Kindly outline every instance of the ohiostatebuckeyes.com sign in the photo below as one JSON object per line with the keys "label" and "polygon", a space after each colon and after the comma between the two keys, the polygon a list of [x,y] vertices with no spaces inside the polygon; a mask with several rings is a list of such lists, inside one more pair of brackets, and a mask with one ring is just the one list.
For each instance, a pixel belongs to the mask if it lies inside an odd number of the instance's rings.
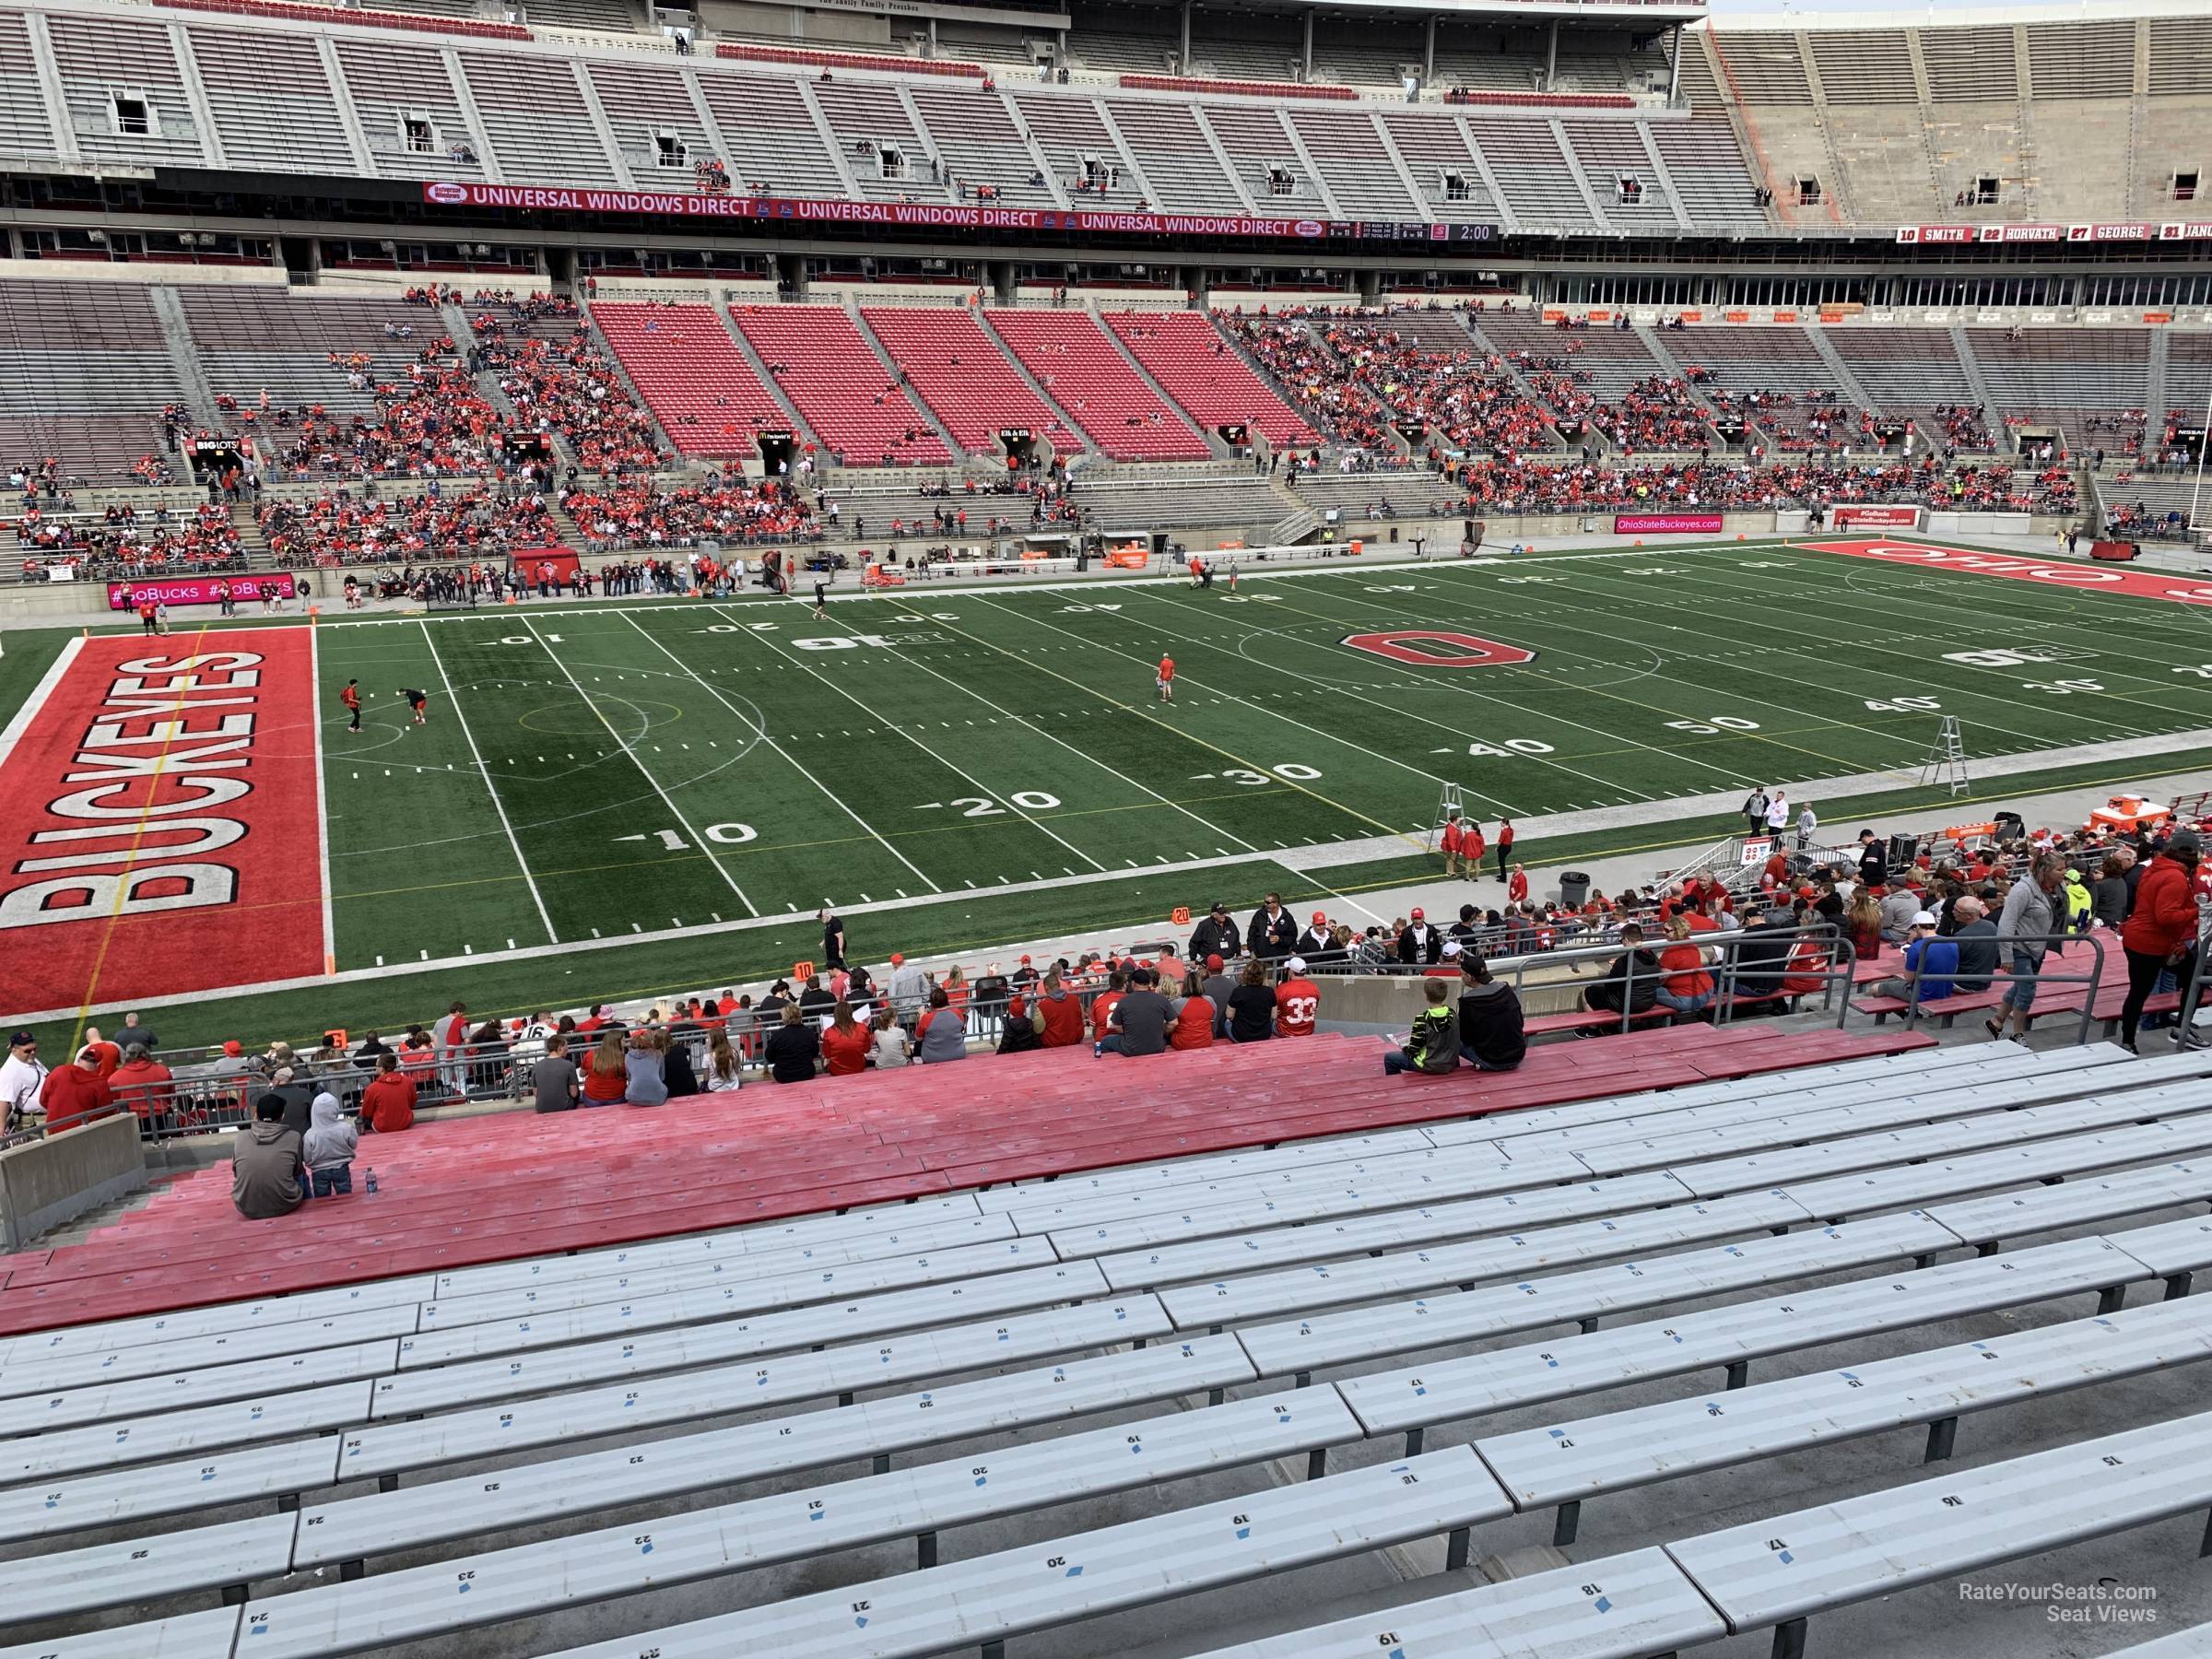
{"label": "ohiostatebuckeyes.com sign", "polygon": [[1616,514],[1612,527],[1615,534],[1719,533],[1724,529],[1723,515],[1717,512],[1662,512],[1656,513]]}
{"label": "ohiostatebuckeyes.com sign", "polygon": [[1496,234],[1491,225],[1168,213],[1111,209],[1037,209],[960,204],[771,197],[592,188],[515,186],[430,181],[423,185],[423,200],[436,206],[604,214],[663,215],[730,220],[786,220],[1026,231],[1077,231],[1291,240],[1351,239],[1371,241],[1487,241]]}
{"label": "ohiostatebuckeyes.com sign", "polygon": [[218,583],[228,582],[233,601],[257,603],[266,594],[281,599],[293,598],[298,587],[293,574],[287,572],[273,575],[154,579],[109,582],[109,608],[127,612],[147,599],[171,606],[219,603]]}

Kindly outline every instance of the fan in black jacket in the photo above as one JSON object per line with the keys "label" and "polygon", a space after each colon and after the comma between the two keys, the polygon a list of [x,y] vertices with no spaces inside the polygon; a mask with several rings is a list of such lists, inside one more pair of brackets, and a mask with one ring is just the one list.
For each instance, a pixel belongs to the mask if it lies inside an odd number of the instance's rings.
{"label": "fan in black jacket", "polygon": [[1401,964],[1410,966],[1430,966],[1440,961],[1444,940],[1441,931],[1427,924],[1423,910],[1417,908],[1412,911],[1408,925],[1399,934],[1397,941],[1397,959]]}
{"label": "fan in black jacket", "polygon": [[1188,943],[1187,959],[1202,963],[1208,956],[1218,955],[1226,961],[1233,959],[1241,953],[1240,935],[1235,923],[1230,919],[1223,903],[1216,901],[1211,907],[1208,914],[1197,923]]}
{"label": "fan in black jacket", "polygon": [[1245,934],[1246,944],[1253,956],[1279,960],[1292,954],[1297,937],[1296,924],[1290,913],[1281,906],[1279,895],[1271,893],[1265,903],[1254,912]]}

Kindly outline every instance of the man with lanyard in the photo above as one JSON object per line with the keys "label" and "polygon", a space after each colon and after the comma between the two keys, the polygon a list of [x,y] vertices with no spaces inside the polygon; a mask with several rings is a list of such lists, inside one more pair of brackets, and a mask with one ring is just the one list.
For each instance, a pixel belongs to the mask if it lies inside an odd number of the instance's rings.
{"label": "man with lanyard", "polygon": [[23,1127],[26,1112],[39,1103],[41,1092],[49,1070],[38,1058],[38,1041],[34,1032],[27,1029],[13,1031],[8,1056],[0,1065],[0,1134],[12,1133]]}

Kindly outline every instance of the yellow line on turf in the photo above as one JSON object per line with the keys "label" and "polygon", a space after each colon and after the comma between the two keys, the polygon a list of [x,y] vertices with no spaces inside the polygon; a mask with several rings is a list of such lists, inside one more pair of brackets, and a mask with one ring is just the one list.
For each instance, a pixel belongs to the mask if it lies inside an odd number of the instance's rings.
{"label": "yellow line on turf", "polygon": [[[191,674],[180,672],[177,677],[182,683],[170,710],[169,731],[158,752],[154,768],[147,782],[147,799],[133,827],[131,841],[117,879],[115,897],[87,982],[66,1059],[75,1060],[95,1002],[98,982],[120,921],[124,901],[131,888],[131,877],[154,809],[156,794],[184,713]],[[192,647],[187,655],[195,656],[213,623],[205,621],[193,638]]]}

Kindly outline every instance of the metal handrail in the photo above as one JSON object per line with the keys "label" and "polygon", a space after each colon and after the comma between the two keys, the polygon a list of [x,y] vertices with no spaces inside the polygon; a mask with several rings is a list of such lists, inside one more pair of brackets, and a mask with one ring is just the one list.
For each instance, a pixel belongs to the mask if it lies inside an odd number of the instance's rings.
{"label": "metal handrail", "polygon": [[[2077,1044],[2088,1042],[2095,1000],[2102,981],[2106,957],[2105,943],[2097,929],[2047,935],[1998,936],[1999,966],[1989,976],[1992,984],[2029,982],[2038,986],[2084,984],[2087,988],[2082,999]],[[2052,956],[2063,954],[2064,946],[2078,942],[2089,946],[2093,959],[2087,974],[2052,974],[2045,966]],[[1923,1003],[1920,994],[1920,975],[1912,976],[1902,1017],[1909,1030],[1916,1028],[1923,1014],[1943,1014],[1947,996]],[[2008,966],[2012,947],[2018,943],[2040,944],[2045,949],[2034,973],[2019,974]],[[1958,974],[1952,973],[1955,995]]]}

